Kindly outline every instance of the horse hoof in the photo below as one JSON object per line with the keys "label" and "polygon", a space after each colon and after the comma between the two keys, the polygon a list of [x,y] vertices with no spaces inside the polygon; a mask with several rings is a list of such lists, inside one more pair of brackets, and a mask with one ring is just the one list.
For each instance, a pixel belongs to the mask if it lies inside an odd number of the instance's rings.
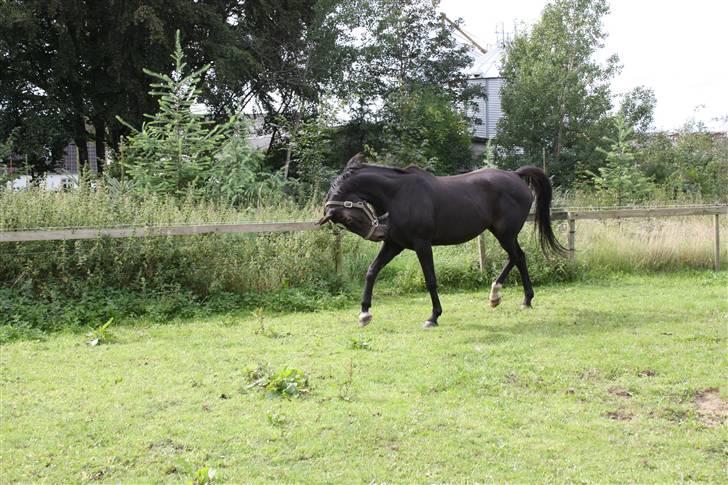
{"label": "horse hoof", "polygon": [[501,302],[501,298],[500,298],[493,300],[489,300],[490,302],[490,306],[494,308],[498,306]]}
{"label": "horse hoof", "polygon": [[427,320],[423,325],[423,329],[431,328],[433,327],[437,327],[438,325],[438,323],[430,320]]}
{"label": "horse hoof", "polygon": [[529,304],[524,304],[526,303],[522,304],[520,308],[523,310],[531,310],[532,308],[533,307]]}
{"label": "horse hoof", "polygon": [[371,321],[373,317],[371,313],[367,312],[361,312],[359,316],[359,325],[360,327],[364,327],[368,325]]}

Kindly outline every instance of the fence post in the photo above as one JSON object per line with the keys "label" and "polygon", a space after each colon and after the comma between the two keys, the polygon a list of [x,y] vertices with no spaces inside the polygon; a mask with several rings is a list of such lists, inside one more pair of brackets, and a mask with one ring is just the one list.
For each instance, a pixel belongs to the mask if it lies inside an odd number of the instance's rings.
{"label": "fence post", "polygon": [[341,231],[337,229],[334,233],[335,237],[334,244],[334,251],[335,273],[338,275],[340,275],[342,271],[342,249],[341,240],[342,238]]}
{"label": "fence post", "polygon": [[573,260],[575,256],[575,234],[576,230],[575,225],[575,220],[570,213],[567,214],[568,222],[568,232],[567,243],[568,257]]}
{"label": "fence post", "polygon": [[714,228],[715,236],[714,259],[714,268],[715,272],[720,271],[720,235],[719,214],[714,214]]}
{"label": "fence post", "polygon": [[481,233],[478,237],[479,263],[479,267],[481,272],[485,273],[485,248],[484,233]]}

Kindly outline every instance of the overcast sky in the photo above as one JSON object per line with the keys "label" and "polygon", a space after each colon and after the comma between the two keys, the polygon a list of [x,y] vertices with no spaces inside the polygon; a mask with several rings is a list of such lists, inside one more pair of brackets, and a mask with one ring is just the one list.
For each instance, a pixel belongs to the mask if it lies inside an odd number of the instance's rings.
{"label": "overcast sky", "polygon": [[[713,130],[728,131],[728,7],[728,0],[693,0],[689,1],[663,0],[610,0],[611,13],[605,20],[605,28],[609,35],[602,57],[617,53],[624,68],[613,83],[613,92],[624,92],[638,85],[644,85],[653,89],[657,99],[655,118],[657,129],[678,129],[691,119],[704,122]],[[496,29],[502,22],[506,32],[513,32],[514,21],[522,21],[531,24],[537,21],[543,8],[549,2],[542,0],[441,0],[441,10],[452,19],[462,17],[466,31],[485,44],[496,43]]]}

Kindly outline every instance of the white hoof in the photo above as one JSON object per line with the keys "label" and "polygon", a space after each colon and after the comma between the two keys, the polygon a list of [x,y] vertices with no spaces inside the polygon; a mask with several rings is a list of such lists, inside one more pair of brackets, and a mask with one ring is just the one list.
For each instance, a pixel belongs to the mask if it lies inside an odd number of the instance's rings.
{"label": "white hoof", "polygon": [[503,285],[497,283],[493,283],[491,289],[489,299],[491,307],[495,307],[500,304],[502,296],[500,291]]}
{"label": "white hoof", "polygon": [[362,327],[367,326],[371,321],[373,317],[371,313],[369,312],[361,312],[359,316],[359,326]]}
{"label": "white hoof", "polygon": [[439,325],[437,324],[439,323],[428,320],[423,324],[423,329],[431,328],[436,327]]}

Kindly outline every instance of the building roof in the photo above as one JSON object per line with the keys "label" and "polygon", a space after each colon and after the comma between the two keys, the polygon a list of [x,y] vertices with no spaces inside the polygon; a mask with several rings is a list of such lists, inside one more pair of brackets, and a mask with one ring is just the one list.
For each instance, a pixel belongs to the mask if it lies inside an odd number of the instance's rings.
{"label": "building roof", "polygon": [[489,46],[487,52],[484,53],[472,46],[469,53],[473,59],[473,65],[465,72],[469,77],[476,78],[496,78],[500,77],[500,67],[504,54],[504,49],[500,46]]}

